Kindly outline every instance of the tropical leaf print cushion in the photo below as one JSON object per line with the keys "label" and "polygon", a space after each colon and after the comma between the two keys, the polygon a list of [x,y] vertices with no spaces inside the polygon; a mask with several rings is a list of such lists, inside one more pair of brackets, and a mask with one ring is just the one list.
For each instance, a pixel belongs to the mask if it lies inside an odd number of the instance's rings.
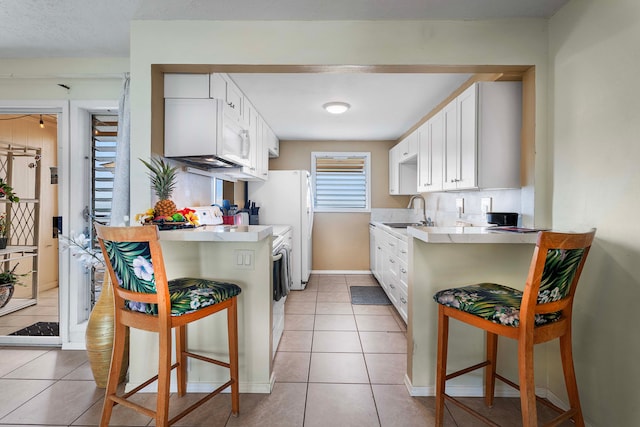
{"label": "tropical leaf print cushion", "polygon": [[[145,293],[156,293],[156,286],[149,246],[148,242],[116,242],[104,241],[108,256],[117,278],[119,286],[130,291]],[[171,305],[171,316],[178,316],[196,311],[203,308],[223,301],[239,294],[242,290],[235,284],[199,278],[180,278],[168,282]],[[130,301],[126,301],[127,307],[132,310],[157,315],[158,311],[157,305]]]}
{"label": "tropical leaf print cushion", "polygon": [[[493,283],[483,283],[469,286],[444,290],[434,294],[434,300],[440,304],[461,310],[499,324],[515,327],[519,326],[519,316],[522,297],[523,293],[519,290]],[[557,301],[566,296],[583,255],[584,249],[568,250],[553,249],[547,252],[546,260],[538,296],[538,303]],[[536,314],[535,321],[537,326],[556,321],[560,318],[560,312],[545,314]]]}

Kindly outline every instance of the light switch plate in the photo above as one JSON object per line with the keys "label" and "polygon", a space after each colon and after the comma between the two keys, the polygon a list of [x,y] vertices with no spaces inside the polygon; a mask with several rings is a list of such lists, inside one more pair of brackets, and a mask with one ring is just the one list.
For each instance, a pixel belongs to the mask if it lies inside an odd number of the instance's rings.
{"label": "light switch plate", "polygon": [[490,197],[484,197],[482,198],[481,199],[481,214],[485,214],[492,211],[492,198]]}
{"label": "light switch plate", "polygon": [[255,256],[255,252],[252,250],[243,250],[237,249],[233,251],[233,262],[236,269],[250,270],[254,270]]}

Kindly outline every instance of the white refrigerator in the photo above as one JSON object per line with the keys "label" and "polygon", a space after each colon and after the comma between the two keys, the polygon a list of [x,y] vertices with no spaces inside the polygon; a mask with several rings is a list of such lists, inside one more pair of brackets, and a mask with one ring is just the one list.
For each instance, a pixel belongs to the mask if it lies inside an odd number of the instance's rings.
{"label": "white refrigerator", "polygon": [[292,290],[303,290],[308,282],[312,266],[313,199],[310,173],[305,170],[268,171],[268,179],[264,182],[248,182],[248,198],[259,207],[259,221],[261,225],[288,225],[292,227],[293,240],[290,254],[292,277]]}

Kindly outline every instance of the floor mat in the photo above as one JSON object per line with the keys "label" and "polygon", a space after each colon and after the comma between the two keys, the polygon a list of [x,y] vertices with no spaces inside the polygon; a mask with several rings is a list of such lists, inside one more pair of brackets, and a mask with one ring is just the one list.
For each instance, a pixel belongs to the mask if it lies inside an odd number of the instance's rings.
{"label": "floor mat", "polygon": [[391,305],[391,302],[382,288],[378,286],[350,286],[351,296],[351,303],[355,305]]}
{"label": "floor mat", "polygon": [[24,328],[10,334],[8,335],[21,336],[59,336],[59,322],[38,322],[36,323]]}

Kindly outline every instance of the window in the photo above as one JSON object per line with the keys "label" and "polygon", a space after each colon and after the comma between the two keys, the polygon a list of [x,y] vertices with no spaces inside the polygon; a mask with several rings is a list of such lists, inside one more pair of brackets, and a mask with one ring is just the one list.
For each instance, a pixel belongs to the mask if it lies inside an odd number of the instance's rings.
{"label": "window", "polygon": [[314,210],[321,212],[370,212],[370,152],[312,152],[312,172],[314,187]]}

